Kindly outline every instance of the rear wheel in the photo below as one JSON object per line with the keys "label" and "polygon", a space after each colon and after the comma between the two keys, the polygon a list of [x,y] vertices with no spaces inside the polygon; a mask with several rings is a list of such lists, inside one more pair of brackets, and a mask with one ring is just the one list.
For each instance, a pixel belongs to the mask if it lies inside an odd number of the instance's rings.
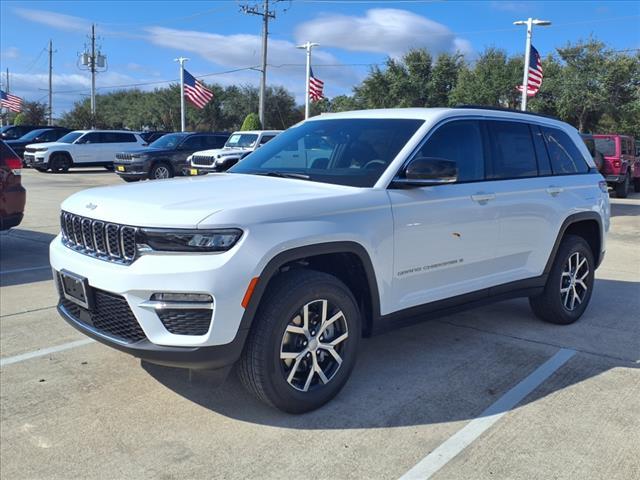
{"label": "rear wheel", "polygon": [[163,179],[172,178],[174,175],[172,168],[168,164],[163,162],[160,162],[153,165],[149,172],[149,179],[153,180],[154,179]]}
{"label": "rear wheel", "polygon": [[529,298],[531,308],[538,317],[547,322],[558,324],[569,324],[578,320],[584,312],[590,300],[594,284],[595,264],[593,254],[589,245],[582,237],[574,235],[568,235],[563,239],[548,277],[543,293],[538,296]]}
{"label": "rear wheel", "polygon": [[630,185],[630,175],[627,173],[623,182],[616,184],[615,189],[616,194],[617,198],[626,198],[628,194]]}
{"label": "rear wheel", "polygon": [[636,193],[640,193],[640,177],[636,177],[638,178],[634,178],[633,182],[634,186],[634,190]]}
{"label": "rear wheel", "polygon": [[320,407],[333,398],[345,384],[354,366],[361,332],[359,311],[355,300],[349,289],[336,277],[324,273],[308,270],[294,270],[279,275],[268,288],[257,314],[238,368],[241,381],[249,391],[262,401],[288,413],[303,413]]}
{"label": "rear wheel", "polygon": [[63,173],[68,171],[71,166],[71,161],[66,155],[62,154],[54,154],[50,159],[49,164],[50,168],[53,173]]}

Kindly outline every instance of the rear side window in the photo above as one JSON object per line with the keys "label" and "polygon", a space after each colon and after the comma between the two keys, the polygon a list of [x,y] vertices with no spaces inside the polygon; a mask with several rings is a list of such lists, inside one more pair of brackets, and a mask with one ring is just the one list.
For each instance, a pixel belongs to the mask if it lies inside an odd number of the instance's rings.
{"label": "rear side window", "polygon": [[206,147],[203,143],[203,136],[193,136],[186,139],[180,146],[181,149],[188,150],[196,150],[201,149]]}
{"label": "rear side window", "polygon": [[551,164],[554,174],[559,175],[585,173],[589,171],[589,168],[579,149],[573,142],[566,133],[558,129],[547,127],[541,127],[544,135]]}
{"label": "rear side window", "polygon": [[451,121],[437,129],[417,153],[416,157],[431,157],[444,159],[456,162],[458,167],[458,182],[466,182],[483,180],[485,175],[482,133],[479,122],[474,120]]}
{"label": "rear side window", "polygon": [[226,140],[226,139],[219,136],[212,135],[204,137],[205,148],[219,148],[223,146]]}
{"label": "rear side window", "polygon": [[627,138],[622,137],[624,138],[621,138],[622,154],[625,155],[630,155],[632,154],[631,141]]}
{"label": "rear side window", "polygon": [[117,132],[103,132],[102,134],[104,138],[104,143],[136,143],[136,138],[134,134]]}
{"label": "rear side window", "polygon": [[524,123],[500,121],[487,121],[491,148],[491,155],[487,175],[487,179],[504,179],[537,176],[538,172],[536,158],[536,154],[529,126]]}

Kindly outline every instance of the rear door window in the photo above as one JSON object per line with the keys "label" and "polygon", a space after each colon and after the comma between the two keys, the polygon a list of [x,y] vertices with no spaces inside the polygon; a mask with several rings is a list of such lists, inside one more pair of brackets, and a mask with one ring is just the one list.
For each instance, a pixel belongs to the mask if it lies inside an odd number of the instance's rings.
{"label": "rear door window", "polygon": [[563,175],[589,172],[589,168],[580,151],[567,134],[558,129],[549,127],[541,127],[542,129],[551,163],[554,175]]}
{"label": "rear door window", "polygon": [[487,179],[505,179],[537,176],[538,172],[535,149],[529,125],[524,123],[503,121],[487,121],[490,143],[490,156],[487,175]]}
{"label": "rear door window", "polygon": [[458,182],[466,182],[484,180],[485,176],[485,167],[481,124],[475,120],[460,120],[447,123],[437,129],[420,149],[415,158],[424,157],[439,158],[456,162],[458,169]]}

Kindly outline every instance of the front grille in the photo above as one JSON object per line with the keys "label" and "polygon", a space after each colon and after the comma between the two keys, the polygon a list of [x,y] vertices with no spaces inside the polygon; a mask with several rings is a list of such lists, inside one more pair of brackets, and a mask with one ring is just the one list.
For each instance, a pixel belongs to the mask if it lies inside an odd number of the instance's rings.
{"label": "front grille", "polygon": [[133,160],[133,156],[131,153],[121,152],[123,153],[118,153],[114,156],[117,160],[126,161],[131,161]]}
{"label": "front grille", "polygon": [[194,165],[211,166],[215,163],[215,159],[213,156],[209,156],[193,155],[191,158],[191,163]]}
{"label": "front grille", "polygon": [[157,311],[158,316],[167,330],[171,333],[181,335],[203,335],[207,333],[211,322],[212,310],[208,309],[196,309],[192,310],[176,309],[163,309]]}
{"label": "front grille", "polygon": [[137,251],[136,246],[136,239],[137,227],[104,222],[62,211],[60,219],[62,236],[62,240],[65,246],[81,253],[106,261],[122,264],[130,264],[135,260]]}
{"label": "front grille", "polygon": [[101,333],[126,343],[133,343],[145,339],[146,336],[132,312],[125,298],[119,295],[93,288],[94,302],[94,310],[88,310],[67,299],[63,295],[60,299],[60,303],[68,313],[78,322],[84,324]]}

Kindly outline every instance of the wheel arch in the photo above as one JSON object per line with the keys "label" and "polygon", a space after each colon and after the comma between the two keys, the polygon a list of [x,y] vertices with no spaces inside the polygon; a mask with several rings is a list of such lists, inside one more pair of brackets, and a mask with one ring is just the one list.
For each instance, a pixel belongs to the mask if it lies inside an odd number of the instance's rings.
{"label": "wheel arch", "polygon": [[57,150],[52,152],[49,155],[49,162],[51,162],[54,157],[58,155],[60,155],[64,156],[69,159],[69,160],[73,166],[74,162],[72,155],[69,151],[61,150]]}
{"label": "wheel arch", "polygon": [[587,242],[591,248],[596,264],[596,268],[599,266],[603,258],[602,248],[604,231],[601,216],[596,212],[581,212],[573,214],[565,219],[560,228],[550,255],[544,270],[544,274],[548,274],[552,267],[562,240],[566,234],[573,234],[583,237]]}
{"label": "wheel arch", "polygon": [[[240,326],[240,330],[248,330],[252,324],[262,299],[269,286],[270,282],[279,274],[291,268],[306,268],[332,274],[344,282],[351,291],[358,302],[362,315],[363,335],[370,335],[374,321],[380,317],[380,298],[374,268],[367,250],[359,243],[348,241],[317,244],[294,248],[280,253],[273,257],[262,270],[250,300],[243,315]],[[360,280],[364,280],[364,285],[360,284]]]}

